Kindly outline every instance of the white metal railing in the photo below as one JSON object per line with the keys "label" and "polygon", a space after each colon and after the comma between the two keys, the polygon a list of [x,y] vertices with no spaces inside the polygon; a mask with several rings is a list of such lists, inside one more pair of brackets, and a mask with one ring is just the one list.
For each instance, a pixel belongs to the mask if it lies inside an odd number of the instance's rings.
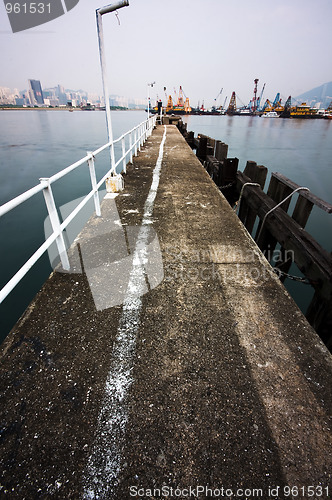
{"label": "white metal railing", "polygon": [[[7,283],[0,291],[0,303],[2,302],[52,244],[56,242],[58,252],[62,266],[66,270],[70,270],[70,266],[66,246],[64,241],[63,232],[69,224],[92,197],[94,198],[94,203],[95,211],[97,216],[101,215],[98,190],[109,176],[115,173],[118,166],[122,163],[122,171],[126,173],[127,157],[132,163],[133,157],[137,155],[145,141],[151,134],[156,122],[157,115],[153,115],[148,119],[141,123],[112,142],[109,142],[92,152],[88,152],[85,157],[67,167],[59,172],[48,178],[40,178],[40,183],[8,202],[0,206],[0,217],[26,201],[38,193],[43,192],[44,197],[50,220],[53,232]],[[61,223],[59,218],[53,193],[51,186],[58,180],[64,177],[69,173],[86,163],[88,164],[92,189],[68,216],[65,220]],[[111,167],[103,177],[97,183],[94,159],[97,155],[109,147],[114,153],[114,147],[118,142],[121,146],[122,156],[115,162],[115,159],[111,163]],[[128,139],[129,145],[128,149],[126,149],[126,139]],[[115,157],[112,153],[111,158]]]}

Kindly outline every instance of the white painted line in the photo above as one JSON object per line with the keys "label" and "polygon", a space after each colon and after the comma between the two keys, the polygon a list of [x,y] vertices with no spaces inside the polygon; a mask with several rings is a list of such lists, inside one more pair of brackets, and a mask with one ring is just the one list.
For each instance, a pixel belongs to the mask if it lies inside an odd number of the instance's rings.
{"label": "white painted line", "polygon": [[148,240],[154,203],[158,189],[166,136],[166,125],[164,131],[149,193],[145,203],[142,224],[136,243],[133,259],[133,263],[123,307],[122,315],[119,322],[117,337],[114,343],[110,369],[106,383],[104,398],[98,419],[96,434],[94,442],[83,479],[84,491],[83,496],[84,500],[107,498],[113,493],[117,485],[117,479],[122,467],[121,451],[124,445],[126,428],[128,420],[128,392],[134,380],[132,375],[136,345],[136,337],[140,324],[140,317],[142,305],[142,291],[145,285],[145,266],[147,262],[147,252]]}

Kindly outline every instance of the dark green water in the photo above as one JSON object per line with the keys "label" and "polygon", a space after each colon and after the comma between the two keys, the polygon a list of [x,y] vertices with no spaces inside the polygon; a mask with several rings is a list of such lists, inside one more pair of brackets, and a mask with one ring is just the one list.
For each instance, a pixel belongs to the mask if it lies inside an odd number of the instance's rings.
{"label": "dark green water", "polygon": [[[0,205],[39,183],[39,177],[48,177],[84,157],[88,151],[93,151],[107,142],[105,112],[31,111],[0,111]],[[0,218],[0,283],[1,289],[6,283],[44,241],[44,223],[47,213],[42,193],[39,194]],[[14,324],[24,311],[47,278],[52,270],[47,252],[33,267],[25,277],[0,306],[0,342],[5,338]],[[53,192],[58,207],[84,196],[91,188],[88,170],[86,165],[54,184]],[[147,118],[145,111],[112,112],[113,135],[115,139]],[[98,180],[110,169],[110,159],[108,150],[98,155],[95,163]]]}
{"label": "dark green water", "polygon": [[[332,202],[332,122],[325,120],[298,120],[262,119],[258,117],[190,116],[185,119],[188,123],[188,130],[200,132],[225,142],[229,145],[229,157],[239,157],[241,171],[248,159],[267,166],[270,172],[277,170],[327,201]],[[37,184],[40,177],[48,177],[85,156],[86,152],[96,149],[107,141],[104,112],[30,111],[1,111],[0,116],[0,205]],[[44,220],[47,215],[42,193],[0,218],[0,282],[1,288],[30,256],[44,240]],[[44,255],[0,307],[0,342],[6,336],[51,272],[48,256]],[[54,192],[58,207],[87,193],[90,185],[87,168],[82,167],[78,173],[70,174],[66,182],[60,181],[55,185]],[[307,227],[309,231],[327,251],[332,251],[332,215],[328,215],[315,208],[311,216]],[[114,138],[146,119],[146,113],[138,111],[112,112]],[[305,310],[312,293],[310,288],[286,280],[285,284],[301,308]],[[107,151],[99,156],[96,165],[98,178],[109,169],[109,157]]]}

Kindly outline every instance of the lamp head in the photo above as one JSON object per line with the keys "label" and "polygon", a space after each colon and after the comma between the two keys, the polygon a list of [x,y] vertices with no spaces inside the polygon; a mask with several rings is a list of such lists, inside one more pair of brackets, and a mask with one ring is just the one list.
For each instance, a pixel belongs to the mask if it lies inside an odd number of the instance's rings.
{"label": "lamp head", "polygon": [[119,0],[118,2],[100,8],[95,11],[101,15],[111,12],[112,12],[126,6],[129,6],[129,0]]}

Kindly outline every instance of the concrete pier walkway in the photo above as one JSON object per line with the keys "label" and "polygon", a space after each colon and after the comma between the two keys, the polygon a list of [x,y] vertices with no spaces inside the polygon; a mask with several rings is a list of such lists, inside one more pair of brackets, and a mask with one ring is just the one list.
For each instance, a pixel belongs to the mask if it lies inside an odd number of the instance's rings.
{"label": "concrete pier walkway", "polygon": [[93,216],[71,249],[72,273],[54,272],[4,343],[1,352],[1,406],[0,497],[15,499],[56,498],[62,499],[197,498],[330,498],[332,494],[332,470],[331,395],[332,357],[294,303],[234,213],[174,125],[158,126],[125,176],[125,190],[116,197],[108,196],[102,203],[102,218]]}

